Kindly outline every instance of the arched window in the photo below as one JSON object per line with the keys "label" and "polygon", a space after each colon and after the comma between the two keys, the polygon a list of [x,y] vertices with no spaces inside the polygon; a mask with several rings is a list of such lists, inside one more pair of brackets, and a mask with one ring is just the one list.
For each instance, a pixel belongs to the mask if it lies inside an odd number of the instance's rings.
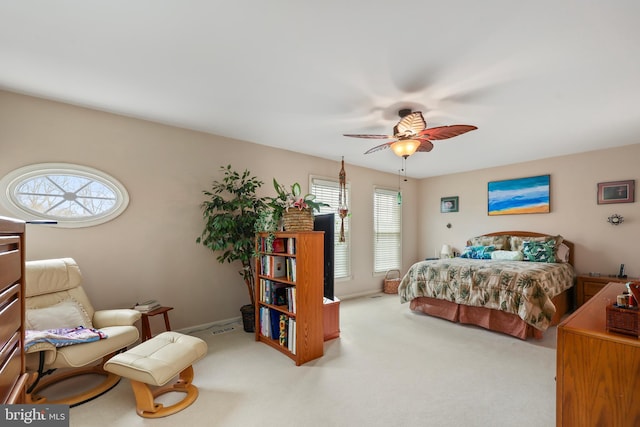
{"label": "arched window", "polygon": [[78,165],[61,163],[41,163],[20,168],[6,175],[0,182],[0,188],[7,197],[0,198],[0,202],[17,217],[26,220],[50,220],[57,221],[59,227],[86,227],[104,223],[120,215],[128,207],[129,198],[125,187],[113,177],[96,169]]}

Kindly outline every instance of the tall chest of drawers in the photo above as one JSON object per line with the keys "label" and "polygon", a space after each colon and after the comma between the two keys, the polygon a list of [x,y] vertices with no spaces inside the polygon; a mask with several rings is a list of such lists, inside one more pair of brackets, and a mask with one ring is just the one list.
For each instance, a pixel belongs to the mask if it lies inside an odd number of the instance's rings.
{"label": "tall chest of drawers", "polygon": [[25,250],[24,246],[25,232],[25,222],[8,218],[0,217],[0,403],[7,404],[24,403],[27,376],[25,372],[24,339],[24,262]]}

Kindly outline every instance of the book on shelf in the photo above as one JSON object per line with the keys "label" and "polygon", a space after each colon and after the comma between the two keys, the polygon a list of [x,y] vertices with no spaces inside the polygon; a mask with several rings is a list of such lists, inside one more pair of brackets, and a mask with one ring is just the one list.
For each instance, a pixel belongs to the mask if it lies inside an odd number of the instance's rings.
{"label": "book on shelf", "polygon": [[285,238],[275,238],[272,244],[272,248],[274,253],[287,253],[287,239]]}
{"label": "book on shelf", "polygon": [[287,310],[291,312],[292,313],[296,313],[296,288],[295,286],[291,286],[286,288],[287,296]]}
{"label": "book on shelf", "polygon": [[293,354],[296,354],[296,320],[293,318],[289,318],[288,327],[288,334],[287,347],[289,351]]}
{"label": "book on shelf", "polygon": [[261,256],[261,274],[266,276],[275,277],[273,278],[284,277],[286,274],[286,264],[285,257],[281,256],[267,255]]}
{"label": "book on shelf", "polygon": [[275,340],[279,340],[280,330],[279,328],[280,314],[281,313],[276,310],[270,309],[270,337]]}
{"label": "book on shelf", "polygon": [[296,282],[296,259],[294,258],[287,258],[286,263],[286,274],[287,280]]}
{"label": "book on shelf", "polygon": [[288,238],[286,247],[288,255],[289,254],[296,254],[295,242],[295,238],[291,237],[289,238]]}
{"label": "book on shelf", "polygon": [[142,312],[148,312],[158,308],[162,306],[161,305],[157,300],[149,300],[141,303],[137,303],[134,307],[135,310]]}
{"label": "book on shelf", "polygon": [[285,277],[286,275],[286,261],[284,257],[280,256],[273,256],[273,272],[272,276],[275,277]]}
{"label": "book on shelf", "polygon": [[260,334],[266,337],[270,337],[270,316],[269,312],[270,312],[269,308],[265,307],[260,307],[259,313],[260,317]]}
{"label": "book on shelf", "polygon": [[259,313],[260,319],[260,334],[265,337],[272,339],[278,342],[283,346],[287,346],[288,338],[290,335],[290,320],[289,316],[274,309],[271,309],[267,307],[260,307]]}
{"label": "book on shelf", "polygon": [[282,238],[284,237],[275,238],[271,244],[271,248],[267,247],[267,238],[263,237],[260,237],[259,242],[259,249],[261,252],[284,253],[289,254],[293,254],[294,247],[292,246],[293,238]]}
{"label": "book on shelf", "polygon": [[289,295],[287,289],[287,288],[293,286],[285,283],[273,281],[268,279],[260,278],[259,283],[260,302],[281,306],[288,306]]}
{"label": "book on shelf", "polygon": [[282,283],[276,283],[273,289],[273,295],[272,304],[282,306],[288,306],[288,291],[287,289],[292,286]]}
{"label": "book on shelf", "polygon": [[285,314],[280,314],[279,323],[279,344],[284,347],[287,347],[288,335],[288,329],[289,317]]}

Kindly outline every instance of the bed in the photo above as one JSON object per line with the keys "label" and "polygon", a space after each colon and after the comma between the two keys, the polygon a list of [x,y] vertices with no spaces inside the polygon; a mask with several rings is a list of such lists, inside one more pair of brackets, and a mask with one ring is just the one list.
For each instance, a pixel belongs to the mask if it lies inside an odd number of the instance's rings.
{"label": "bed", "polygon": [[510,335],[524,340],[530,337],[541,339],[548,326],[556,325],[571,306],[570,293],[574,284],[576,275],[573,266],[573,244],[562,237],[526,231],[504,231],[477,236],[469,240],[461,257],[421,261],[414,264],[403,277],[397,290],[402,303],[410,302],[410,310],[465,324],[470,324]]}

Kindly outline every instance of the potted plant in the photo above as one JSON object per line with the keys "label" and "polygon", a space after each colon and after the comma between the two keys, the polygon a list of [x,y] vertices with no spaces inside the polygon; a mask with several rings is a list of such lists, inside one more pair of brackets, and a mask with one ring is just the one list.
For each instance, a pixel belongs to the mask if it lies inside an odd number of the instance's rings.
{"label": "potted plant", "polygon": [[296,182],[288,189],[274,178],[273,185],[277,195],[274,197],[266,197],[266,208],[260,211],[255,230],[257,232],[267,232],[268,234],[265,240],[266,247],[268,252],[272,251],[272,244],[275,237],[275,232],[284,230],[287,231],[297,231],[286,227],[284,219],[288,213],[304,212],[308,214],[309,224],[308,229],[313,229],[313,211],[319,211],[321,207],[330,205],[315,200],[316,196],[309,193],[302,197],[300,184]]}
{"label": "potted plant", "polygon": [[322,206],[330,206],[325,203],[316,201],[316,196],[310,193],[301,197],[301,188],[299,183],[293,183],[288,190],[274,178],[272,182],[278,196],[269,199],[267,204],[271,209],[273,213],[273,217],[277,222],[281,219],[285,220],[283,226],[286,231],[292,231],[291,225],[287,223],[286,218],[288,213],[298,215],[307,216],[310,223],[308,228],[313,229],[313,211],[319,211]]}
{"label": "potted plant", "polygon": [[278,183],[274,177],[273,184],[278,196],[274,198],[270,198],[267,205],[271,207],[282,217],[290,208],[295,208],[299,210],[309,209],[312,211],[319,211],[321,207],[325,206],[328,207],[329,205],[325,203],[316,201],[316,196],[310,193],[308,193],[301,197],[301,188],[299,183],[295,183],[291,185],[290,190],[286,190],[285,186]]}
{"label": "potted plant", "polygon": [[261,211],[265,211],[266,199],[257,196],[256,191],[264,184],[247,170],[241,174],[233,170],[230,165],[220,167],[224,175],[222,181],[214,181],[211,190],[202,192],[209,198],[202,203],[203,215],[205,223],[201,236],[195,240],[218,254],[217,259],[219,263],[240,261],[242,267],[239,273],[243,278],[252,304],[240,307],[243,318],[244,331],[253,332],[254,328],[255,311],[254,290],[255,283],[253,266],[255,226]]}

